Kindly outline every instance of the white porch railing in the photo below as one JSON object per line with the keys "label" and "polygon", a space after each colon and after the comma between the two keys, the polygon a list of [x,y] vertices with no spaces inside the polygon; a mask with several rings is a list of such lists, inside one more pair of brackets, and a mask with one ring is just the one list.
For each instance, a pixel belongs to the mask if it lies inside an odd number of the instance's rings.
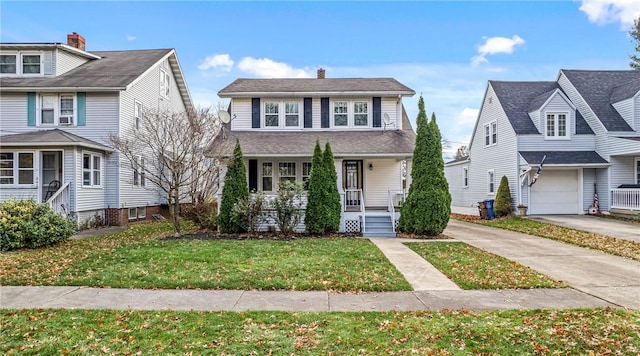
{"label": "white porch railing", "polygon": [[66,217],[67,217],[71,214],[70,207],[70,189],[69,187],[70,183],[66,181],[46,202],[50,206],[51,210]]}
{"label": "white porch railing", "polygon": [[640,210],[640,189],[632,188],[617,188],[611,190],[612,201],[611,208],[617,209]]}
{"label": "white porch railing", "polygon": [[400,203],[403,203],[406,198],[406,193],[402,190],[388,190],[388,205],[387,209],[392,215],[392,228],[395,233],[395,224],[396,216],[395,207],[400,206]]}
{"label": "white porch railing", "polygon": [[358,211],[362,213],[362,221],[361,219],[362,227],[362,231],[365,231],[365,205],[363,193],[362,189],[345,189],[344,193],[340,194],[343,196],[343,203],[344,211],[352,211],[350,212]]}

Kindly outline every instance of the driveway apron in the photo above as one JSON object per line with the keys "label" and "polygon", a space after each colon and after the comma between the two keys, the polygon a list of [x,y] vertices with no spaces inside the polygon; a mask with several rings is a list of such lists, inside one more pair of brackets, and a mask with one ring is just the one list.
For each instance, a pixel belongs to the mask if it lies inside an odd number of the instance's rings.
{"label": "driveway apron", "polygon": [[574,288],[620,306],[635,309],[640,307],[640,262],[573,245],[560,242],[549,239],[454,220],[450,221],[444,233],[451,237],[477,247],[520,263],[557,280],[566,282]]}

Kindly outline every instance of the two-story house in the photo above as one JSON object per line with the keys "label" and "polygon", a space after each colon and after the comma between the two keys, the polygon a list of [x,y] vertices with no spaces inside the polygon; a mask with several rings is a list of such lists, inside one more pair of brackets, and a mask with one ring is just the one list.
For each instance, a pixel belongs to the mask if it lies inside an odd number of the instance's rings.
{"label": "two-story house", "polygon": [[415,140],[415,135],[403,106],[402,97],[415,95],[414,91],[392,78],[325,78],[325,70],[319,69],[317,78],[303,79],[238,79],[217,93],[221,98],[230,98],[230,129],[215,140],[213,147],[222,147],[220,156],[230,156],[238,138],[246,161],[249,189],[274,194],[280,181],[305,181],[309,177],[313,152],[317,138],[323,148],[328,141],[335,158],[338,188],[342,197],[343,210],[340,231],[357,232],[372,235],[376,233],[393,234],[398,216],[395,208],[409,185],[411,162]]}
{"label": "two-story house", "polygon": [[111,225],[123,224],[129,221],[148,218],[166,201],[145,179],[144,172],[141,168],[148,157],[140,157],[137,166],[131,164],[109,145],[108,135],[124,136],[140,127],[141,116],[146,109],[161,108],[174,111],[185,111],[193,105],[174,49],[165,49],[86,52],[86,41],[80,34],[68,34],[67,43],[1,43],[0,48],[0,202],[11,198],[26,199],[32,198],[39,202],[46,202],[55,210],[73,217],[80,223],[96,217]]}
{"label": "two-story house", "polygon": [[583,214],[589,212],[638,212],[640,208],[640,71],[560,70],[556,81],[526,82],[489,81],[471,140],[468,158],[447,163],[445,168],[454,206],[475,206],[479,201],[493,199],[502,175],[508,178],[515,204],[527,205],[529,214]]}

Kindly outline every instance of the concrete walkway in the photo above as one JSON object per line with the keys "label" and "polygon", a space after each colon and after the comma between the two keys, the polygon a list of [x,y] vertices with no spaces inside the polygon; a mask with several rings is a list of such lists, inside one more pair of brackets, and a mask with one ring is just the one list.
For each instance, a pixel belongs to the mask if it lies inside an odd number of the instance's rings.
{"label": "concrete walkway", "polygon": [[518,262],[548,276],[567,283],[577,290],[594,296],[613,304],[630,309],[640,309],[640,262],[573,245],[555,241],[548,239],[459,221],[451,220],[444,233],[458,240]]}
{"label": "concrete walkway", "polygon": [[546,223],[557,225],[608,236],[635,241],[640,243],[640,223],[627,221],[617,220],[610,218],[587,215],[531,215],[526,218]]}

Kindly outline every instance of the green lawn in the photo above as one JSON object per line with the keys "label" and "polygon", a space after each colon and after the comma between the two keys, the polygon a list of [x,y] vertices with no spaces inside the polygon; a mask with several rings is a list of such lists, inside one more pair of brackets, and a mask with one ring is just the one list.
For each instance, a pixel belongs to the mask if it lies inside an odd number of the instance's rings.
{"label": "green lawn", "polygon": [[411,290],[410,286],[376,246],[367,240],[350,238],[319,238],[288,241],[248,240],[158,240],[132,246],[122,246],[106,254],[95,255],[71,265],[55,284],[64,285],[106,286],[121,288],[153,288],[170,289],[179,288],[224,289],[362,291],[392,291]]}
{"label": "green lawn", "polygon": [[239,355],[355,355],[412,354],[465,355],[469,354],[498,355],[573,354],[590,355],[637,355],[640,348],[640,312],[608,309],[538,310],[520,311],[479,311],[457,310],[408,312],[315,313],[259,312],[234,313],[230,312],[120,311],[96,310],[46,310],[1,310],[0,352],[7,354],[36,355],[90,354],[192,354]]}
{"label": "green lawn", "polygon": [[507,289],[550,288],[565,287],[567,286],[516,262],[504,258],[461,242],[412,242],[405,244],[424,258],[463,289]]}
{"label": "green lawn", "polygon": [[[475,216],[452,214],[452,218],[460,220],[504,229],[538,236],[552,239],[580,246],[602,251],[608,253],[640,261],[640,243],[634,241],[621,239],[593,233],[540,222],[524,218],[514,217],[503,218],[492,220],[480,220]],[[640,230],[640,223],[637,228]]]}

